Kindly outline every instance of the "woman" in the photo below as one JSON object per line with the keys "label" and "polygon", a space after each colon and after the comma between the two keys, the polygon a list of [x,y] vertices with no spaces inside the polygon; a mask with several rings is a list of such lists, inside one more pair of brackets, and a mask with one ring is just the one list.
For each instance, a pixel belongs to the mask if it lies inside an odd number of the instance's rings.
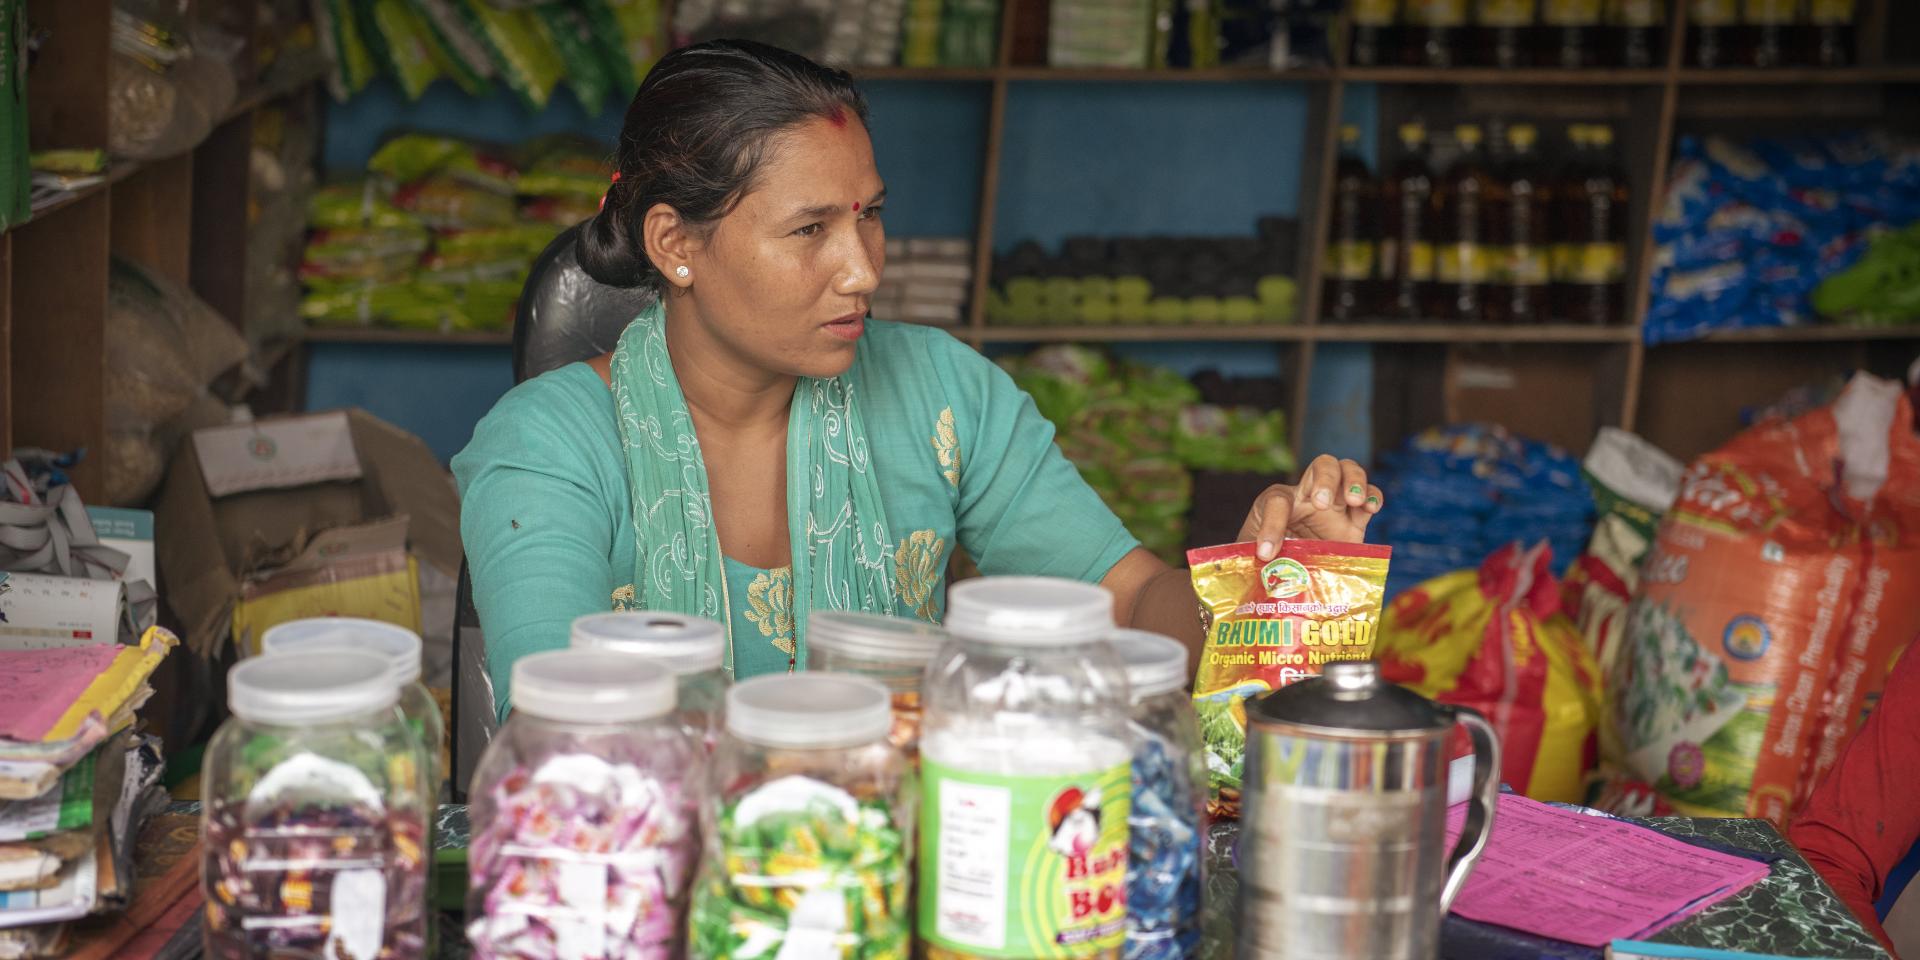
{"label": "woman", "polygon": [[[661,304],[633,321],[612,353],[516,386],[477,427],[472,442],[452,463],[463,494],[462,533],[503,715],[511,661],[529,652],[565,645],[572,618],[614,606],[706,615],[729,625],[728,667],[739,677],[804,666],[806,615],[815,608],[872,610],[939,621],[945,606],[944,572],[955,548],[964,548],[985,573],[1050,575],[1100,583],[1114,594],[1117,621],[1200,643],[1200,627],[1188,577],[1143,551],[1052,444],[1053,428],[1001,370],[942,331],[865,318],[883,267],[885,191],[866,130],[866,103],[847,75],[767,45],[723,40],[673,52],[651,71],[629,107],[604,208],[580,233],[580,263],[601,283],[658,288]],[[1358,540],[1383,501],[1358,464],[1320,457],[1296,486],[1273,486],[1254,503],[1241,533],[1269,557],[1284,536]]]}

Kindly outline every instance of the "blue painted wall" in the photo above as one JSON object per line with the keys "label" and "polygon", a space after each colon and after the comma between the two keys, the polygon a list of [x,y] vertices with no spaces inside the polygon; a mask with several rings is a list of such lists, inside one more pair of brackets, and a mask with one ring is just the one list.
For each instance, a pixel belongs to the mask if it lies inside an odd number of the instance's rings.
{"label": "blue painted wall", "polygon": [[[1074,84],[1025,82],[1011,89],[995,232],[997,249],[1031,237],[1049,245],[1071,234],[1221,234],[1250,232],[1261,214],[1297,215],[1309,92],[1303,86],[1271,83]],[[875,146],[889,189],[888,224],[893,235],[971,235],[974,226],[989,95],[984,83],[875,82],[867,84]],[[414,347],[315,344],[309,351],[307,406],[312,409],[355,404],[420,435],[444,461],[465,445],[473,425],[512,383],[506,347]],[[441,83],[412,105],[384,80],[347,104],[330,106],[322,162],[330,175],[351,177],[389,134],[414,129],[510,143],[548,133],[577,131],[612,143],[619,131],[623,106],[590,116],[563,90],[541,114],[531,114],[505,94],[474,100]],[[1365,401],[1371,389],[1366,353],[1322,348],[1312,407],[1328,423],[1307,425],[1310,446],[1365,458]],[[1239,344],[1121,345],[1120,352],[1189,373],[1210,368],[1241,377],[1279,373],[1282,347]],[[1365,88],[1348,91],[1346,115],[1372,134],[1373,98]]]}

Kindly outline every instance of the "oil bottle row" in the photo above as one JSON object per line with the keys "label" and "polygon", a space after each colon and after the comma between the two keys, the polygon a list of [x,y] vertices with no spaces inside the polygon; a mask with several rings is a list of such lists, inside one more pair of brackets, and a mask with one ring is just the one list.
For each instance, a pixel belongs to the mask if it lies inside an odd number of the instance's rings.
{"label": "oil bottle row", "polygon": [[[1668,0],[1352,0],[1350,64],[1363,67],[1396,65],[1441,68],[1464,66],[1589,68],[1596,67],[1651,68],[1665,65],[1664,36]],[[1842,67],[1853,60],[1855,0],[1677,0],[1688,4],[1687,63],[1701,67],[1772,67],[1797,64]]]}
{"label": "oil bottle row", "polygon": [[[1530,123],[1506,124],[1492,152],[1484,126],[1464,123],[1452,129],[1446,151],[1429,149],[1428,130],[1419,122],[1400,126],[1398,155],[1384,175],[1376,177],[1359,153],[1359,129],[1343,127],[1324,272],[1323,314],[1327,322],[1428,322],[1466,324],[1616,324],[1624,321],[1629,203],[1627,178],[1614,159],[1612,127],[1577,123],[1567,128],[1567,149],[1557,166],[1543,160],[1538,128]],[[1444,153],[1454,154],[1443,170],[1436,168]]]}

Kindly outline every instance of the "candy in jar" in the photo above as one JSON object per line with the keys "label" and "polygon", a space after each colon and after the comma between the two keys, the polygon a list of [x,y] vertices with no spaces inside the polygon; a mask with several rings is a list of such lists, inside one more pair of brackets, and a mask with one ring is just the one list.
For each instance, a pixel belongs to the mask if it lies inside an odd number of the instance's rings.
{"label": "candy in jar", "polygon": [[814,611],[808,621],[809,664],[812,669],[857,674],[877,680],[890,690],[895,725],[889,739],[913,758],[918,756],[921,707],[921,683],[926,667],[948,638],[940,628],[918,620],[850,611]]}
{"label": "candy in jar", "polygon": [[689,957],[695,960],[746,960],[750,958],[835,958],[839,960],[906,960],[910,950],[910,876],[907,866],[916,810],[912,774],[903,753],[886,739],[893,724],[887,689],[871,679],[841,674],[814,672],[754,678],[729,690],[725,729],[714,758],[715,796],[707,803],[706,850],[691,909]]}
{"label": "candy in jar", "polygon": [[697,827],[704,753],[675,716],[675,675],[660,661],[604,650],[570,649],[527,655],[513,664],[514,711],[487,749],[477,769],[472,789],[467,935],[476,958],[579,958],[583,960],[667,960],[681,955],[686,894],[699,844]]}
{"label": "candy in jar", "polygon": [[400,687],[399,707],[427,749],[432,762],[423,767],[428,794],[437,804],[445,759],[440,755],[445,739],[444,721],[436,701],[422,682],[422,640],[416,632],[397,625],[376,620],[341,617],[318,617],[289,621],[270,628],[261,635],[261,652],[266,655],[317,649],[361,649],[389,658],[394,682]]}
{"label": "candy in jar", "polygon": [[1112,641],[1125,666],[1131,700],[1132,784],[1125,960],[1182,960],[1193,956],[1199,945],[1203,883],[1202,848],[1208,777],[1196,714],[1187,689],[1187,649],[1172,638],[1138,630],[1119,630]]}
{"label": "candy in jar", "polygon": [[578,617],[571,625],[571,646],[575,648],[602,649],[647,657],[665,665],[677,680],[677,713],[685,726],[710,749],[719,730],[728,678],[723,665],[727,639],[722,624],[700,617],[644,611],[616,611]]}
{"label": "candy in jar", "polygon": [[1127,680],[1109,639],[1113,630],[1111,594],[1093,585],[1045,578],[983,578],[960,583],[950,590],[946,628],[953,637],[928,668],[920,761],[925,794],[921,809],[917,932],[931,958],[1118,958],[1124,941],[1130,802]]}
{"label": "candy in jar", "polygon": [[426,936],[426,834],[429,815],[420,786],[426,751],[397,706],[398,694],[388,659],[366,651],[306,651],[245,660],[230,671],[228,700],[232,715],[210,742],[203,772],[203,885],[205,950],[215,960],[281,956],[347,957],[392,960],[423,956]]}

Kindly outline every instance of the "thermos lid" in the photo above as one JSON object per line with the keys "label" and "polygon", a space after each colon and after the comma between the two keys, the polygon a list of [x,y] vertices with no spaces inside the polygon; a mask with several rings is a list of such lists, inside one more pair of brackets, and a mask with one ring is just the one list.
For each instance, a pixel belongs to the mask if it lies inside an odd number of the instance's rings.
{"label": "thermos lid", "polygon": [[1313,728],[1331,734],[1424,733],[1452,728],[1455,720],[1440,711],[1431,701],[1382,678],[1376,661],[1337,661],[1324,665],[1321,676],[1299,681],[1266,694],[1248,704],[1249,723],[1271,723]]}

